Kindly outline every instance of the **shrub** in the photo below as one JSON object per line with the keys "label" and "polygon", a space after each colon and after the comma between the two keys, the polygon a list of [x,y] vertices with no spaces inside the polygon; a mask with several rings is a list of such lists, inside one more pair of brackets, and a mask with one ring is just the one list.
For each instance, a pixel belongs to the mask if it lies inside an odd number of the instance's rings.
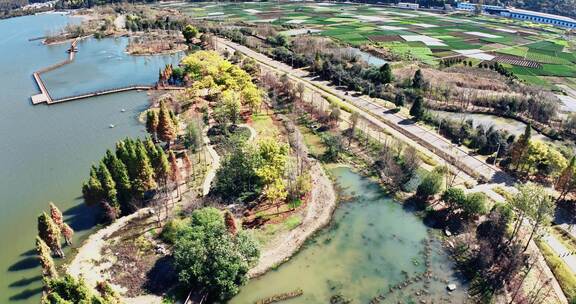
{"label": "shrub", "polygon": [[416,195],[422,198],[427,198],[436,194],[439,193],[442,185],[442,179],[443,177],[441,173],[436,171],[429,172],[424,178],[417,188]]}

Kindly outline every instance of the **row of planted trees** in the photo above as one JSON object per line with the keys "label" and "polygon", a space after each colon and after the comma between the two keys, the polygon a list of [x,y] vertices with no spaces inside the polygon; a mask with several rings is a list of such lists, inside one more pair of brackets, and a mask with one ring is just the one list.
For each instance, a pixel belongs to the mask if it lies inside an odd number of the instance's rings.
{"label": "row of planted trees", "polygon": [[119,304],[121,299],[106,282],[100,282],[96,287],[96,292],[93,292],[86,284],[82,278],[76,279],[66,273],[60,275],[52,256],[64,257],[64,253],[62,247],[62,238],[63,236],[65,245],[71,245],[74,231],[68,224],[64,222],[62,213],[53,203],[49,203],[49,213],[43,212],[38,218],[38,233],[35,244],[36,250],[42,270],[42,277],[44,284],[41,301],[42,304],[70,303],[86,303]]}

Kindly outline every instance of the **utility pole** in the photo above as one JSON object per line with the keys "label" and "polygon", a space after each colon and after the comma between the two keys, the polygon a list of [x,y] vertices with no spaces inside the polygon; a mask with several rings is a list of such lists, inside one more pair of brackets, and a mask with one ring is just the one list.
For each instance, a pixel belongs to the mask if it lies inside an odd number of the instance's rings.
{"label": "utility pole", "polygon": [[494,166],[498,157],[499,152],[501,145],[501,143],[498,143],[498,145],[495,157],[494,158],[493,164]]}

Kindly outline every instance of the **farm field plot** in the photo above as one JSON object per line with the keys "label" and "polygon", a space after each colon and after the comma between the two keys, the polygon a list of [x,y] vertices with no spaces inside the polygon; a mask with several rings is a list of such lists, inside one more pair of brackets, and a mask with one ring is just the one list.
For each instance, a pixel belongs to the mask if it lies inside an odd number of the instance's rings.
{"label": "farm field plot", "polygon": [[[548,26],[539,26],[507,19],[482,16],[470,16],[460,13],[445,14],[400,9],[376,5],[299,2],[244,2],[240,3],[214,2],[186,2],[178,3],[170,2],[156,5],[179,9],[194,18],[227,22],[244,21],[260,24],[265,23],[284,28],[278,32],[285,32],[289,29],[315,29],[302,31],[302,35],[318,35],[331,38],[342,43],[357,47],[368,44],[387,49],[391,53],[404,60],[418,60],[424,63],[435,66],[444,58],[449,58],[466,52],[477,50],[504,58],[501,62],[521,79],[532,84],[549,86],[550,82],[540,77],[576,77],[576,55],[572,52],[567,52],[567,42],[562,39],[561,32]],[[479,60],[489,60],[489,56],[480,56]]]}

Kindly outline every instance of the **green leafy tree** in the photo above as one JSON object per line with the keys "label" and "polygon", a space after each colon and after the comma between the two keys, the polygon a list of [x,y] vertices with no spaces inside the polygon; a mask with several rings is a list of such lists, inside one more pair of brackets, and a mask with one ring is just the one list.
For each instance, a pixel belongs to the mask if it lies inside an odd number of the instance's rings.
{"label": "green leafy tree", "polygon": [[241,95],[243,103],[243,104],[247,105],[250,109],[253,112],[257,111],[260,106],[262,102],[262,91],[255,86],[253,85],[248,85],[242,90]]}
{"label": "green leafy tree", "polygon": [[170,171],[170,164],[167,155],[161,147],[157,147],[157,152],[154,159],[152,159],[151,163],[154,170],[157,183],[163,184],[165,187],[169,177]]}
{"label": "green leafy tree", "polygon": [[549,225],[553,217],[555,206],[551,196],[543,186],[532,183],[528,183],[519,186],[518,189],[519,193],[516,195],[521,199],[527,200],[523,205],[527,206],[526,214],[530,218],[529,223],[531,227],[531,231],[527,242],[523,250],[526,251],[532,238],[541,231],[542,227]]}
{"label": "green leafy tree", "polygon": [[226,227],[223,215],[213,208],[204,208],[193,212],[191,224],[183,229],[178,235],[178,239],[174,247],[174,254],[175,266],[181,283],[205,290],[210,299],[224,301],[230,298],[239,292],[239,287],[247,281],[247,273],[251,266],[255,264],[259,256],[259,249],[253,238],[244,231],[239,231],[235,236],[229,233]]}
{"label": "green leafy tree", "polygon": [[51,255],[51,251],[47,244],[38,236],[36,238],[36,251],[38,255],[42,269],[43,277],[54,278],[58,277],[58,274],[56,270],[54,262]]}
{"label": "green leafy tree", "polygon": [[418,120],[422,119],[425,113],[424,102],[424,100],[422,96],[417,96],[413,103],[409,113],[410,113],[410,115],[414,117],[414,119]]}
{"label": "green leafy tree", "polygon": [[201,146],[202,142],[202,136],[199,129],[195,123],[189,123],[186,127],[185,136],[184,134],[183,142],[185,147],[190,150],[194,152],[198,150]]}
{"label": "green leafy tree", "polygon": [[259,177],[256,173],[256,169],[262,161],[261,157],[254,148],[243,143],[239,143],[233,146],[229,154],[225,156],[221,163],[221,165],[216,174],[215,183],[215,191],[225,198],[236,198],[248,193],[254,193],[259,185]]}
{"label": "green leafy tree", "polygon": [[45,281],[47,293],[42,304],[70,304],[74,303],[85,304],[113,304],[113,303],[106,301],[98,295],[93,293],[82,278],[77,280],[68,274],[64,276],[56,278],[49,279]]}
{"label": "green leafy tree", "polygon": [[327,148],[323,156],[327,161],[335,161],[339,159],[340,155],[344,150],[344,145],[342,139],[339,135],[324,135],[326,136],[322,137],[323,141]]}
{"label": "green leafy tree", "polygon": [[241,106],[240,95],[237,91],[227,90],[222,92],[221,101],[222,105],[221,105],[224,109],[225,115],[227,116],[227,120],[231,122],[232,124],[236,124],[240,118]]}
{"label": "green leafy tree", "polygon": [[192,40],[198,36],[199,32],[197,28],[189,24],[182,30],[182,33],[185,39],[186,39],[186,43],[188,44],[192,43]]}
{"label": "green leafy tree", "polygon": [[131,139],[127,138],[125,140],[119,141],[116,145],[116,155],[118,159],[122,161],[125,165],[128,171],[129,176],[131,181],[137,177],[137,167],[136,163],[137,159],[135,145]]}
{"label": "green leafy tree", "polygon": [[576,157],[573,156],[570,160],[569,164],[564,169],[561,173],[555,185],[555,189],[559,192],[558,201],[563,200],[568,194],[573,192],[576,188]]}

